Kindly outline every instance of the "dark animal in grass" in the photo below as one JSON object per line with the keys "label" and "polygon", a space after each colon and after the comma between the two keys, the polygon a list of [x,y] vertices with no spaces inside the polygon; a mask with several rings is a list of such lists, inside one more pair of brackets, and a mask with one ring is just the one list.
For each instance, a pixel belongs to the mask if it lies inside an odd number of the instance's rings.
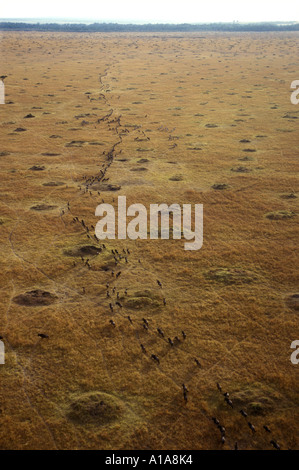
{"label": "dark animal in grass", "polygon": [[279,445],[275,440],[271,440],[270,443],[276,450],[281,450],[280,446]]}
{"label": "dark animal in grass", "polygon": [[140,344],[140,346],[142,350],[143,353],[146,353],[146,350],[143,344]]}
{"label": "dark animal in grass", "polygon": [[38,335],[36,335],[43,339],[49,339],[49,336],[46,334],[42,333],[38,333]]}
{"label": "dark animal in grass", "polygon": [[248,421],[248,425],[252,432],[255,433],[256,431],[256,430],[253,424],[249,422]]}
{"label": "dark animal in grass", "polygon": [[164,333],[162,329],[158,328],[157,329],[157,330],[160,336],[163,337],[164,337]]}
{"label": "dark animal in grass", "polygon": [[219,424],[218,428],[222,435],[225,435],[226,431],[225,427],[220,425]]}
{"label": "dark animal in grass", "polygon": [[271,433],[271,431],[267,425],[264,425],[263,427],[267,433]]}
{"label": "dark animal in grass", "polygon": [[112,320],[110,320],[110,324],[114,327],[116,326],[115,322]]}
{"label": "dark animal in grass", "polygon": [[201,367],[201,365],[200,361],[196,358],[194,358],[194,360],[197,366],[200,367]]}
{"label": "dark animal in grass", "polygon": [[225,400],[228,405],[232,408],[233,408],[233,404],[231,400],[230,399],[226,397]]}
{"label": "dark animal in grass", "polygon": [[217,387],[220,393],[221,391],[222,393],[222,388],[220,384],[218,383],[217,382]]}
{"label": "dark animal in grass", "polygon": [[159,364],[160,364],[160,361],[157,355],[153,354],[152,353],[151,357],[153,360]]}
{"label": "dark animal in grass", "polygon": [[248,416],[246,412],[242,409],[240,411],[241,415],[245,418]]}
{"label": "dark animal in grass", "polygon": [[162,288],[162,285],[160,281],[158,279],[157,282],[158,286]]}

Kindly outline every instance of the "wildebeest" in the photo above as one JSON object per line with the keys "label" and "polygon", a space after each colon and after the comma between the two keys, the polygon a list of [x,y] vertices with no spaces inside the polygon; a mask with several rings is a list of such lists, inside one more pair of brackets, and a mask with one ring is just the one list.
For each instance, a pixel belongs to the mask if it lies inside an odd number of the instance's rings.
{"label": "wildebeest", "polygon": [[111,318],[110,323],[114,328],[116,325],[115,323]]}
{"label": "wildebeest", "polygon": [[271,433],[271,431],[267,425],[264,425],[263,428],[264,428],[266,432]]}
{"label": "wildebeest", "polygon": [[217,425],[221,425],[220,424],[219,420],[215,417],[210,418],[212,419],[212,420],[215,424],[215,425],[219,426]]}
{"label": "wildebeest", "polygon": [[233,408],[233,404],[231,400],[227,397],[225,397],[225,400],[228,405],[232,408]]}
{"label": "wildebeest", "polygon": [[226,431],[225,427],[220,425],[218,425],[218,429],[219,429],[222,435],[225,435]]}
{"label": "wildebeest", "polygon": [[248,416],[246,412],[242,409],[241,408],[240,412],[242,416],[246,418]]}
{"label": "wildebeest", "polygon": [[248,421],[248,425],[252,432],[255,433],[256,431],[256,430],[253,424],[249,422]]}
{"label": "wildebeest", "polygon": [[160,364],[160,361],[157,355],[153,354],[152,353],[151,357],[153,360],[159,364]]}
{"label": "wildebeest", "polygon": [[280,450],[281,449],[279,445],[275,440],[271,440],[270,443],[271,445],[272,443],[272,445],[276,450]]}
{"label": "wildebeest", "polygon": [[47,334],[41,333],[39,333],[36,335],[43,339],[49,339],[49,336]]}
{"label": "wildebeest", "polygon": [[163,337],[164,337],[164,333],[162,329],[158,328],[157,329],[157,330],[160,336]]}

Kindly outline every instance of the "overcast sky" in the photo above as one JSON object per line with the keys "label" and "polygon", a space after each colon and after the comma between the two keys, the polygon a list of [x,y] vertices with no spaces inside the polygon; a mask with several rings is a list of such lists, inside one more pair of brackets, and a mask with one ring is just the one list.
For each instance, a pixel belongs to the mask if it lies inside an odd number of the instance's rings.
{"label": "overcast sky", "polygon": [[138,22],[159,22],[178,23],[219,22],[233,21],[248,22],[271,21],[299,21],[299,0],[164,0],[40,0],[0,0],[0,18],[54,18],[85,19],[97,21]]}

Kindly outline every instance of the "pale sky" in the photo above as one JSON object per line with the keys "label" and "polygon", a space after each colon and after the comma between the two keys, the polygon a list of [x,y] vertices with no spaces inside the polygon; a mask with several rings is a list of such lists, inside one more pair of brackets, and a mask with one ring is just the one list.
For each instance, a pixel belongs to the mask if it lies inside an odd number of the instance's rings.
{"label": "pale sky", "polygon": [[182,23],[219,22],[237,21],[244,22],[277,21],[299,21],[299,0],[164,0],[43,0],[1,0],[0,11],[0,18],[52,18],[85,19],[102,22],[106,21],[125,22]]}

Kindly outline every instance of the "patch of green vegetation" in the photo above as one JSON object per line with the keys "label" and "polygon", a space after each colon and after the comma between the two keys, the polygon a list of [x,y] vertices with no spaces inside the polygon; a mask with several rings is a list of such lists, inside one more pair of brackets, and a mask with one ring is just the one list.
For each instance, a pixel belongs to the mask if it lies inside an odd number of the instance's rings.
{"label": "patch of green vegetation", "polygon": [[293,218],[296,214],[295,212],[291,211],[283,210],[279,210],[281,211],[276,211],[267,213],[265,216],[267,218],[271,220],[277,220],[288,219]]}
{"label": "patch of green vegetation", "polygon": [[154,293],[150,290],[147,289],[143,291],[136,291],[133,295],[132,297],[128,298],[126,302],[125,301],[125,306],[129,308],[136,309],[149,306],[154,308],[158,308],[161,304],[161,300],[160,296]]}
{"label": "patch of green vegetation", "polygon": [[213,280],[225,284],[230,284],[251,283],[257,279],[257,275],[251,272],[249,272],[243,269],[235,268],[215,268],[206,273],[205,274],[206,279]]}
{"label": "patch of green vegetation", "polygon": [[85,425],[92,425],[101,426],[115,421],[121,417],[124,411],[124,405],[118,400],[114,396],[99,392],[92,392],[81,395],[72,401],[69,406],[67,412],[67,417],[76,424]]}

